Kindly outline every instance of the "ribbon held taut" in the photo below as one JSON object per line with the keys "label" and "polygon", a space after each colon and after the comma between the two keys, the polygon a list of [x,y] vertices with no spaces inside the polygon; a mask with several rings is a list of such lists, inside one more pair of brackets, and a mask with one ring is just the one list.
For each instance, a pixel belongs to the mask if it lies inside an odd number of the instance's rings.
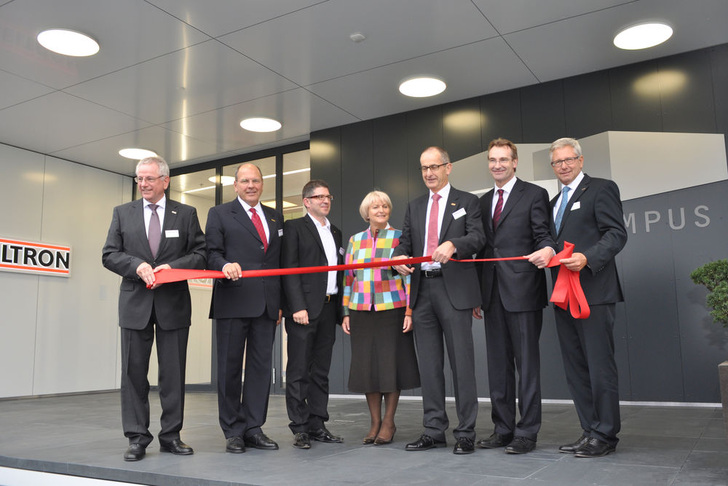
{"label": "ribbon held taut", "polygon": [[[571,257],[574,248],[573,244],[565,242],[564,249],[553,257],[547,267],[553,267],[561,265],[552,293],[551,302],[565,310],[570,307],[572,316],[578,319],[587,318],[591,314],[579,280],[579,273],[569,270],[559,263],[561,259]],[[241,278],[263,277],[337,271],[400,265],[412,265],[432,261],[431,256],[423,256],[396,260],[386,259],[370,262],[329,266],[321,266],[252,270],[242,270]],[[186,269],[161,269],[155,275],[155,285],[192,279],[225,278],[223,271]],[[451,260],[455,262],[485,262],[519,260],[526,260],[525,256],[482,259]]]}

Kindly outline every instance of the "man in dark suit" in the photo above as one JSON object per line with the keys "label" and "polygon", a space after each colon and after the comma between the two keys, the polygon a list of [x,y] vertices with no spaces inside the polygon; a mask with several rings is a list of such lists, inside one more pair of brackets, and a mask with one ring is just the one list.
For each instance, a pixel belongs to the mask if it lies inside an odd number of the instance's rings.
{"label": "man in dark suit", "polygon": [[[553,218],[552,233],[557,242],[557,251],[562,249],[565,241],[575,244],[573,256],[560,262],[570,270],[579,272],[581,284],[591,311],[588,319],[574,319],[568,310],[555,307],[555,319],[567,381],[583,431],[582,436],[574,442],[560,447],[561,452],[574,454],[578,457],[599,457],[614,451],[618,441],[617,434],[620,429],[620,420],[617,367],[614,357],[614,337],[615,303],[624,300],[614,259],[627,241],[619,190],[613,181],[590,177],[582,172],[583,158],[580,144],[572,138],[561,138],[550,146],[551,165],[563,188],[560,195],[551,201]],[[553,268],[554,282],[559,268]]]}
{"label": "man in dark suit", "polygon": [[423,420],[424,432],[419,439],[406,445],[406,451],[416,451],[446,446],[445,432],[449,424],[445,408],[445,391],[443,339],[447,349],[455,388],[456,406],[459,423],[453,432],[457,442],[453,451],[456,455],[474,453],[475,427],[478,406],[474,366],[474,350],[472,334],[472,312],[481,302],[476,269],[473,263],[446,263],[455,255],[461,259],[468,259],[481,250],[485,242],[478,199],[473,195],[450,187],[449,177],[452,167],[447,152],[439,147],[430,147],[421,154],[420,166],[428,194],[410,202],[406,212],[400,244],[393,252],[393,259],[411,256],[432,256],[432,261],[411,268],[404,265],[393,266],[402,275],[412,275],[410,305],[413,310],[413,323],[422,387],[424,416]]}
{"label": "man in dark suit", "polygon": [[[286,370],[286,403],[290,422],[289,426],[294,435],[294,447],[308,450],[311,446],[311,439],[322,442],[343,442],[342,438],[332,434],[324,425],[328,421],[329,373],[333,347],[336,335],[336,324],[342,321],[342,290],[340,286],[342,272],[329,272],[283,276],[283,280],[286,302],[284,315],[288,341],[287,345],[288,359]],[[342,232],[327,220],[333,198],[326,183],[321,180],[311,180],[303,187],[302,198],[308,214],[301,218],[285,221],[281,265],[286,268],[313,266],[329,266],[343,264]]]}
{"label": "man in dark suit", "polygon": [[[279,269],[283,221],[282,214],[260,203],[263,187],[262,173],[256,165],[247,163],[240,166],[236,171],[234,188],[238,197],[234,200],[209,209],[206,232],[208,269],[222,271],[228,279],[217,279],[214,285],[210,316],[216,323],[216,333],[218,374],[217,378],[219,421],[226,439],[226,452],[243,454],[245,446],[266,450],[278,450],[278,445],[261,430],[266,420],[271,382],[272,352],[276,329],[281,317],[281,295],[280,276],[240,278],[242,270]],[[245,381],[241,387],[244,352],[245,356]]]}
{"label": "man in dark suit", "polygon": [[144,457],[146,448],[154,439],[149,430],[149,384],[147,378],[150,356],[156,330],[156,340],[159,369],[158,379],[162,411],[160,432],[158,436],[161,451],[182,455],[192,454],[193,450],[180,439],[184,409],[186,353],[191,315],[191,299],[186,281],[155,285],[155,275],[159,270],[171,268],[201,269],[205,267],[204,237],[194,208],[165,198],[165,191],[169,184],[169,167],[160,156],[140,160],[136,169],[136,179],[142,199],[116,207],[102,254],[103,266],[123,277],[120,287],[119,310],[122,361],[121,392],[122,426],[130,444],[123,458],[128,461],[137,461]]}
{"label": "man in dark suit", "polygon": [[[539,347],[543,309],[547,304],[545,267],[553,256],[555,244],[550,235],[548,194],[545,189],[517,178],[518,153],[515,144],[508,140],[500,138],[490,142],[488,150],[489,169],[496,187],[480,198],[481,213],[487,243],[479,256],[487,259],[528,255],[528,261],[483,262],[481,273],[482,306],[485,316],[488,373],[494,432],[489,438],[478,441],[477,445],[482,448],[506,447],[506,453],[519,454],[534,450],[541,423],[540,356]],[[516,424],[516,394],[520,419]],[[479,307],[473,314],[478,319],[482,318]],[[516,370],[518,375],[518,386],[516,389]]]}

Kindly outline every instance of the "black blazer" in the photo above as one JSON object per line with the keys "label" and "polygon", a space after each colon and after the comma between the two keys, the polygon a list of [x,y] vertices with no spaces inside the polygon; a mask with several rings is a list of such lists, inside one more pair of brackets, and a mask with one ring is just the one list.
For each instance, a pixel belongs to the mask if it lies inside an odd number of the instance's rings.
{"label": "black blazer", "polygon": [[[503,209],[497,230],[493,230],[492,207],[494,189],[488,192],[480,198],[482,220],[487,243],[478,257],[484,258],[494,258],[524,256],[545,247],[557,248],[550,232],[550,218],[548,194],[546,190],[534,184],[517,179]],[[497,275],[498,288],[504,308],[511,312],[535,311],[544,308],[548,303],[545,271],[524,260],[498,262],[484,262],[480,267],[481,288],[483,308],[487,310],[490,304],[495,276]]]}
{"label": "black blazer", "polygon": [[[557,252],[561,250],[565,240],[576,245],[573,251],[583,253],[587,259],[587,266],[580,271],[580,282],[589,304],[595,305],[619,302],[624,300],[614,258],[625,245],[627,240],[627,232],[624,224],[622,206],[618,187],[613,181],[599,178],[591,178],[585,174],[583,180],[575,190],[567,205],[558,234],[551,219],[551,231],[558,244]],[[553,267],[551,273],[555,280],[558,273],[558,267]],[[558,199],[558,196],[551,200],[552,211]]]}
{"label": "black blazer", "polygon": [[[328,262],[318,230],[310,216],[304,217],[286,221],[284,225],[284,233],[281,258],[282,268],[295,268],[313,266],[327,266]],[[284,317],[291,318],[292,314],[305,308],[308,312],[309,319],[316,319],[322,311],[327,288],[327,272],[283,276],[283,284],[285,296],[284,311]],[[342,235],[340,230],[332,224],[331,229],[337,250],[337,264],[343,264],[344,249],[342,245]],[[340,323],[343,316],[342,301],[343,292],[342,283],[343,272],[338,272],[336,280],[338,285],[337,302],[337,323]]]}
{"label": "black blazer", "polygon": [[[206,227],[207,259],[209,269],[220,271],[226,263],[238,262],[243,270],[280,269],[280,255],[283,230],[283,217],[281,213],[263,205],[263,214],[269,229],[269,243],[266,251],[255,227],[238,198],[227,203],[213,207],[209,211]],[[281,304],[281,285],[279,276],[243,278],[234,281],[223,278],[215,280],[209,317],[215,319],[234,318],[256,318],[266,313],[270,319],[277,320]]]}
{"label": "black blazer", "polygon": [[[470,259],[481,250],[485,242],[485,238],[482,225],[480,205],[477,197],[469,193],[455,189],[451,186],[441,227],[439,243],[450,241],[456,246],[456,253],[452,258]],[[462,310],[479,306],[481,302],[477,273],[474,263],[449,262],[441,267],[449,300],[456,309]],[[429,197],[429,193],[410,202],[406,211],[400,243],[394,250],[392,257],[402,255],[416,257],[423,256],[426,241],[425,232],[427,207]],[[410,307],[415,308],[421,275],[421,266],[417,264],[411,280]]]}
{"label": "black blazer", "polygon": [[102,263],[108,269],[122,276],[119,300],[119,325],[124,328],[140,330],[147,327],[153,308],[156,314],[157,323],[162,329],[169,330],[191,326],[191,301],[187,281],[164,284],[153,290],[147,289],[146,285],[136,273],[137,266],[147,261],[153,268],[166,263],[173,268],[205,269],[205,242],[195,208],[167,199],[161,240],[156,259],[152,256],[145,229],[143,200],[139,199],[115,208],[106,241],[102,251]]}

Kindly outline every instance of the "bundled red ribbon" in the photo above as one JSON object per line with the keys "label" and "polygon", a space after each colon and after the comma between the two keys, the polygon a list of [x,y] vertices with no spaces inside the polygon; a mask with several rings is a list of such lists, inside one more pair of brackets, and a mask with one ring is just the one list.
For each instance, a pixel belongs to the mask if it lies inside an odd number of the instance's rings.
{"label": "bundled red ribbon", "polygon": [[[569,270],[564,266],[560,264],[560,260],[572,256],[574,245],[565,241],[564,249],[553,257],[547,267],[561,266],[555,283],[550,301],[565,310],[570,307],[573,318],[582,319],[589,317],[590,313],[589,307],[579,281],[579,273]],[[320,266],[255,270],[243,270],[240,278],[263,277],[349,270],[397,265],[411,265],[431,261],[430,256],[393,260],[384,260],[362,263],[327,266]],[[162,269],[155,274],[155,285],[192,279],[226,278],[222,271],[187,269]],[[516,260],[526,260],[524,256],[512,257],[483,259],[451,260],[455,262],[482,262]]]}

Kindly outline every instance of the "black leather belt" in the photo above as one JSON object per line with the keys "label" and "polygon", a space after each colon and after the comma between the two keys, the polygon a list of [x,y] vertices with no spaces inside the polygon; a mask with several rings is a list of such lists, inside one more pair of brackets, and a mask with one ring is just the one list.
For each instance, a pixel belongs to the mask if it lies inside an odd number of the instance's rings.
{"label": "black leather belt", "polygon": [[442,270],[440,269],[432,269],[430,270],[424,270],[422,271],[424,278],[434,278],[441,277],[442,275]]}

